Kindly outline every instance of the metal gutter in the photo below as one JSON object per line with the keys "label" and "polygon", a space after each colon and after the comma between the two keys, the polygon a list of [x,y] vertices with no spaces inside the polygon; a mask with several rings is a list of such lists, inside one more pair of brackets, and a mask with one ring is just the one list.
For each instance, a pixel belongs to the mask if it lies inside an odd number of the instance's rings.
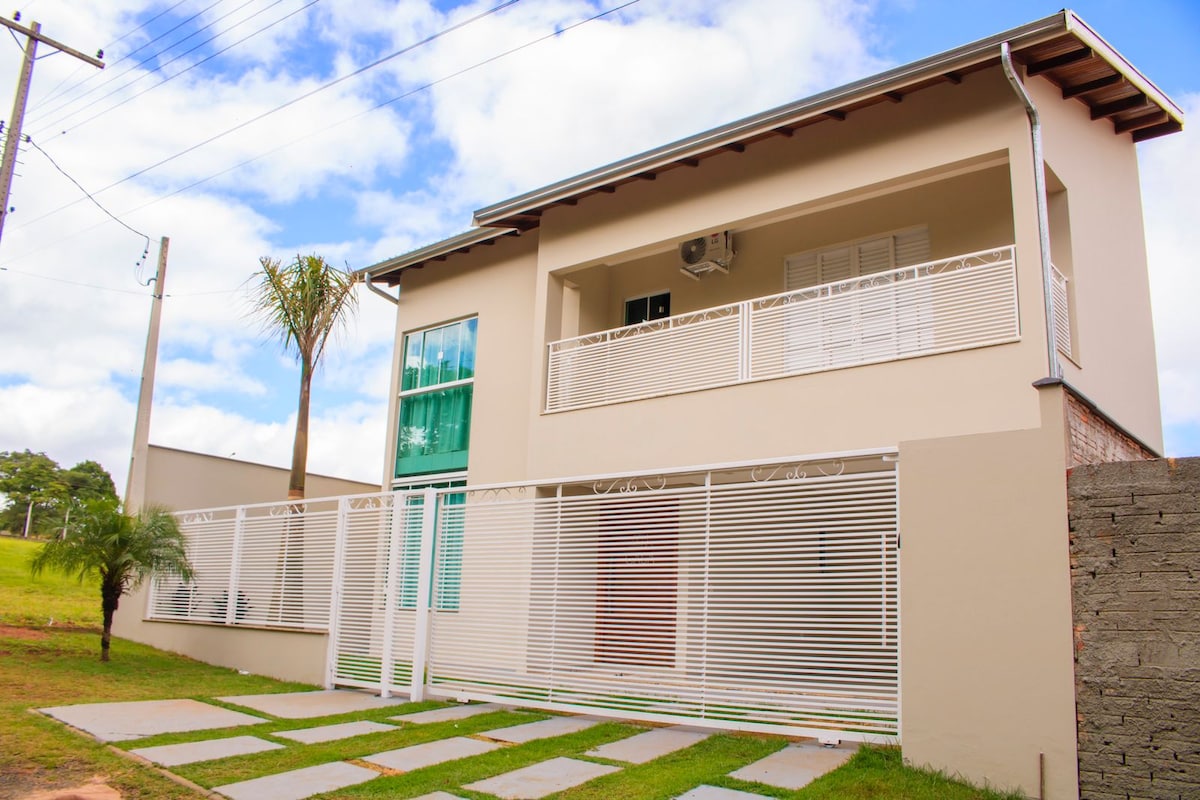
{"label": "metal gutter", "polygon": [[[1077,28],[1089,30],[1068,10],[954,49],[770,110],[581,174],[476,211],[473,222],[480,227],[495,224],[515,214],[537,208],[614,182],[633,178],[647,170],[699,155],[752,136],[769,133],[774,129],[926,80],[995,58],[998,47],[1005,42],[1025,47],[1071,32],[1073,19]],[[1103,46],[1108,55],[1116,55],[1110,46]],[[1133,68],[1117,56],[1127,69],[1134,72]]]}
{"label": "metal gutter", "polygon": [[395,305],[399,306],[399,298],[376,286],[372,281],[372,275],[370,271],[365,270],[361,273],[367,289],[389,301]]}
{"label": "metal gutter", "polygon": [[436,258],[444,256],[456,251],[484,243],[515,232],[514,228],[475,228],[440,241],[357,270],[352,274],[377,276],[396,271]]}
{"label": "metal gutter", "polygon": [[1009,42],[1002,42],[1000,46],[1000,60],[1005,75],[1017,96],[1023,104],[1029,117],[1034,178],[1035,201],[1043,282],[1045,326],[1049,374],[1051,378],[1061,379],[1062,371],[1056,348],[1052,294],[1052,267],[1049,237],[1049,226],[1046,190],[1044,157],[1040,116],[1036,107],[1017,75],[1013,66]]}

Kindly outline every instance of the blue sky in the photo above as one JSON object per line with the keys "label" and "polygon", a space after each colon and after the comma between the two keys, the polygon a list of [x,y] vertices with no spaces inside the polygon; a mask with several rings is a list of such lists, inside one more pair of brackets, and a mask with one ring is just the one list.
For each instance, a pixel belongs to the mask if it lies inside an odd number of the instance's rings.
{"label": "blue sky", "polygon": [[[357,268],[463,230],[475,208],[700,130],[1049,15],[1056,7],[1032,2],[977,3],[907,0],[850,2],[647,0],[544,41],[537,40],[619,4],[569,0],[522,0],[254,123],[253,118],[401,48],[501,4],[365,0],[188,0],[168,12],[173,2],[33,0],[23,7],[23,20],[42,22],[44,32],[86,52],[104,46],[109,67],[101,73],[59,54],[38,61],[25,131],[74,179],[95,192],[162,160],[167,163],[95,195],[107,209],[153,240],[172,238],[152,440],[159,444],[284,465],[288,462],[298,374],[295,365],[246,318],[244,285],[261,257],[320,251],[336,264]],[[124,482],[150,298],[134,267],[144,240],[108,219],[36,151],[25,148],[0,250],[0,449],[42,449],[63,463],[95,457]],[[1199,248],[1193,187],[1200,182],[1200,146],[1190,126],[1186,133],[1140,146],[1168,454],[1200,454],[1200,325],[1189,308],[1200,287],[1187,265]],[[315,386],[310,466],[317,471],[374,481],[381,475],[393,308],[365,294],[360,319],[332,353]],[[1200,110],[1200,3],[1095,1],[1073,9],[1186,110]],[[19,48],[0,48],[0,79],[15,83]],[[207,24],[212,27],[140,66],[136,63]],[[521,45],[529,46],[480,67],[479,62]]]}

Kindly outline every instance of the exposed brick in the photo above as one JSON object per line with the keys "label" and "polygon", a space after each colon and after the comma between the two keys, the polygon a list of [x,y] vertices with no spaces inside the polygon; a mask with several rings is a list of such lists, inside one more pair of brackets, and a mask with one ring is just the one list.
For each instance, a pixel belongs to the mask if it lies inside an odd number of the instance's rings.
{"label": "exposed brick", "polygon": [[[1083,798],[1200,798],[1200,458],[1089,464],[1072,469],[1068,481],[1072,590],[1073,594],[1080,789]],[[1071,397],[1067,406],[1074,459],[1104,456],[1120,448],[1120,430],[1104,430],[1105,419]]]}

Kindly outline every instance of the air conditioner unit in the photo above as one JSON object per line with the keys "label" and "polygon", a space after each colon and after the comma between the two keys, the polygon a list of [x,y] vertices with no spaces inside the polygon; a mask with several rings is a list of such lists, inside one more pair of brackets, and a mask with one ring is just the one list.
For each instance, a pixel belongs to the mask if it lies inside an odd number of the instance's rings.
{"label": "air conditioner unit", "polygon": [[727,274],[734,255],[732,248],[732,238],[728,231],[713,233],[683,242],[679,244],[680,272],[698,281],[702,275],[715,271]]}

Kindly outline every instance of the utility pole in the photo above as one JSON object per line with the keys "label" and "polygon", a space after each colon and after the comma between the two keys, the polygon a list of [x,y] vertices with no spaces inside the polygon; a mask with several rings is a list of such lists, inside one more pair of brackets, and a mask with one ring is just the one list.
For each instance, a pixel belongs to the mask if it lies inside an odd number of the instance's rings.
{"label": "utility pole", "polygon": [[133,513],[139,510],[145,499],[150,421],[157,357],[159,335],[169,244],[169,237],[161,237],[154,291],[141,380],[131,459],[125,494],[124,509],[126,513]]}
{"label": "utility pole", "polygon": [[0,17],[0,24],[27,37],[23,63],[18,82],[16,97],[8,124],[2,159],[0,163],[0,236],[9,211],[9,199],[12,181],[35,59],[38,42],[42,42],[55,49],[103,69],[102,51],[95,57],[88,56],[40,33],[41,25],[34,21],[28,29],[14,21]]}

